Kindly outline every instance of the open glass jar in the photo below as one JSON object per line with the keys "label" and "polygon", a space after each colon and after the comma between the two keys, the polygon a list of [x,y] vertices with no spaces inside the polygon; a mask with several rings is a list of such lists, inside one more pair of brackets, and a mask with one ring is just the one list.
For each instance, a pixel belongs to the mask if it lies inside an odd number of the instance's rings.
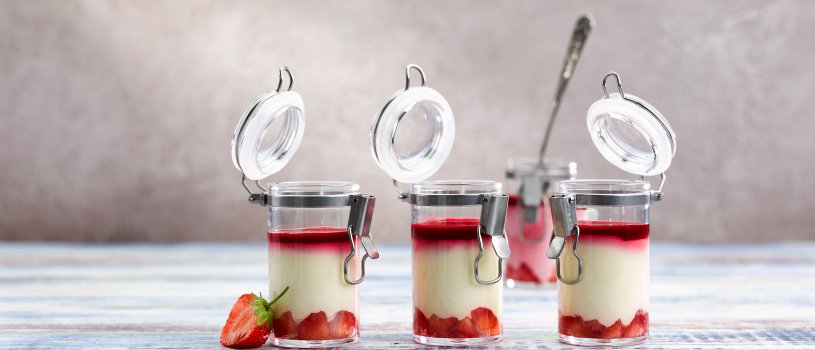
{"label": "open glass jar", "polygon": [[552,231],[552,221],[548,197],[559,181],[573,179],[576,174],[577,163],[553,159],[546,159],[542,166],[536,158],[519,158],[509,160],[506,173],[509,198],[506,223],[506,230],[513,253],[506,263],[506,286],[511,287],[520,285],[531,286],[554,285],[556,281],[555,262],[545,257]]}
{"label": "open glass jar", "polygon": [[[302,348],[331,347],[356,341],[359,337],[358,286],[365,277],[365,261],[369,258],[375,259],[379,256],[370,235],[370,227],[375,201],[375,197],[359,193],[359,185],[348,182],[325,181],[283,182],[269,184],[268,192],[263,190],[258,181],[281,169],[291,158],[299,145],[302,135],[304,122],[303,103],[299,95],[289,90],[281,92],[282,74],[289,71],[285,67],[281,69],[281,79],[277,91],[264,94],[247,110],[237,127],[233,141],[233,162],[243,174],[243,185],[250,194],[249,202],[268,207],[268,248],[269,294],[272,299],[280,297],[272,306],[275,317],[272,321],[272,343],[277,346]],[[246,180],[252,180],[257,190],[253,192]]]}
{"label": "open glass jar", "polygon": [[[599,345],[628,345],[640,343],[647,338],[649,330],[649,207],[652,201],[661,200],[666,171],[676,150],[675,135],[667,122],[656,109],[634,96],[623,92],[617,73],[611,72],[603,80],[604,92],[607,77],[616,77],[619,91],[596,102],[588,109],[588,125],[594,144],[606,159],[623,170],[641,176],[640,180],[563,180],[558,186],[558,192],[550,196],[554,232],[546,256],[556,260],[558,280],[559,322],[559,339],[568,344],[592,346]],[[654,192],[644,177],[661,175],[660,189]]]}
{"label": "open glass jar", "polygon": [[[412,210],[411,238],[413,250],[413,273],[414,341],[429,345],[480,345],[498,341],[502,336],[502,321],[501,317],[503,262],[510,254],[504,228],[508,196],[501,193],[501,183],[475,180],[427,181],[443,164],[449,154],[454,138],[454,121],[450,106],[439,93],[425,86],[424,74],[418,66],[407,66],[407,87],[394,94],[376,117],[371,130],[371,145],[375,160],[386,173],[393,178],[400,198],[410,203]],[[422,87],[410,87],[410,69],[415,69],[421,73]],[[398,186],[399,181],[412,184],[408,193],[400,193]],[[411,137],[401,139],[400,134],[412,126]]]}

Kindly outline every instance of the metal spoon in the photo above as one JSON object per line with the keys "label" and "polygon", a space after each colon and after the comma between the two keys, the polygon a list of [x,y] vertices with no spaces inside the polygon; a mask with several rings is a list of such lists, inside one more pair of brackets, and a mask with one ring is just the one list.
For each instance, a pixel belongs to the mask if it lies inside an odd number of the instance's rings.
{"label": "metal spoon", "polygon": [[594,22],[590,13],[582,16],[577,20],[564,61],[556,91],[556,94],[550,110],[550,115],[543,141],[540,150],[538,161],[540,167],[543,167],[544,159],[551,133],[561,100],[564,93],[573,74],[583,48],[588,37],[594,25]]}

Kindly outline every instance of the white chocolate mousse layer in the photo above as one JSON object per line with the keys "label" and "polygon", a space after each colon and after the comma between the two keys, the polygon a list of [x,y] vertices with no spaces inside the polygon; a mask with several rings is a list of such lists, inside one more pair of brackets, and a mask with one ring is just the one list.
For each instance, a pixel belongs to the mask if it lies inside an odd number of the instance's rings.
{"label": "white chocolate mousse layer", "polygon": [[[350,252],[350,245],[347,240],[343,243],[336,242],[301,244],[269,241],[269,287],[271,298],[277,297],[287,285],[289,290],[274,306],[275,313],[279,315],[282,312],[291,311],[293,318],[298,321],[315,312],[324,311],[329,318],[337,312],[343,310],[357,314],[358,298],[358,288],[345,282],[343,275],[343,261]],[[352,273],[351,279],[359,276],[358,258],[349,263]]]}
{"label": "white chocolate mousse layer", "polygon": [[[563,316],[580,316],[584,320],[597,320],[604,326],[609,326],[620,319],[625,327],[634,317],[638,310],[648,311],[649,300],[649,251],[648,238],[626,241],[613,237],[594,237],[586,235],[579,238],[578,252],[583,258],[583,276],[579,283],[572,285],[558,283],[559,301],[559,310]],[[561,273],[568,279],[576,279],[577,263],[571,251],[571,241],[566,244],[561,260]]]}
{"label": "white chocolate mousse layer", "polygon": [[[471,310],[481,307],[489,308],[496,315],[501,315],[502,287],[501,282],[490,285],[481,285],[475,279],[473,272],[473,264],[478,252],[477,241],[444,241],[414,242],[413,259],[413,296],[414,306],[418,308],[428,317],[435,314],[442,318],[451,317],[462,319],[470,315]],[[498,259],[489,242],[484,241],[484,254],[479,263],[479,273],[482,280],[491,280],[498,275]]]}

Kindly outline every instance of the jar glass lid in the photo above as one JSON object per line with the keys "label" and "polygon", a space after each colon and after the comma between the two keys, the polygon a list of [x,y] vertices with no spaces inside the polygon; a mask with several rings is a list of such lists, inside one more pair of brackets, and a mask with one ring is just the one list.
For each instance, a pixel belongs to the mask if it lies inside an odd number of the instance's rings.
{"label": "jar glass lid", "polygon": [[[425,86],[426,78],[422,69],[414,64],[406,67],[406,88],[393,94],[374,119],[370,134],[370,145],[374,158],[379,166],[394,180],[406,183],[415,183],[428,178],[439,170],[450,154],[455,136],[455,122],[451,107],[441,94],[435,90]],[[421,86],[410,87],[410,69],[416,69],[421,74]]]}
{"label": "jar glass lid", "polygon": [[[602,81],[605,97],[593,103],[587,113],[587,125],[593,142],[602,155],[615,166],[627,172],[643,176],[662,175],[669,167],[676,150],[675,135],[667,121],[657,109],[638,97],[623,92],[619,76],[614,72],[609,72]],[[611,76],[616,77],[618,92],[609,94],[606,87],[606,79]]]}
{"label": "jar glass lid", "polygon": [[[305,124],[303,99],[297,92],[290,91],[293,84],[293,80],[290,71],[283,66],[280,70],[280,78],[277,90],[265,93],[258,97],[246,111],[236,127],[232,142],[232,158],[234,166],[243,173],[246,178],[253,180],[259,180],[267,177],[281,170],[292,157],[301,143]],[[286,91],[281,91],[283,80],[283,71],[288,74],[290,83]]]}

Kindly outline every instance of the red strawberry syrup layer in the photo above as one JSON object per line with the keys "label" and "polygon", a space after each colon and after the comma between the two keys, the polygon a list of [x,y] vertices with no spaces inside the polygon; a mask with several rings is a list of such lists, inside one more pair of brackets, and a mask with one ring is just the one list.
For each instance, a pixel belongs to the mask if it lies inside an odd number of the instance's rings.
{"label": "red strawberry syrup layer", "polygon": [[[478,218],[433,218],[417,223],[411,224],[411,230],[412,240],[414,249],[429,248],[442,248],[446,246],[473,245],[478,246],[477,238],[478,228],[480,221]],[[491,238],[486,235],[480,235],[485,245],[491,242]]]}
{"label": "red strawberry syrup layer", "polygon": [[273,231],[268,233],[269,250],[281,249],[311,251],[342,251],[346,253],[350,252],[350,248],[348,234],[346,228],[334,227],[315,227],[292,229],[277,231]]}
{"label": "red strawberry syrup layer", "polygon": [[565,316],[559,313],[559,334],[569,336],[583,338],[608,339],[627,338],[635,338],[645,336],[649,333],[649,324],[648,313],[642,310],[638,310],[633,319],[624,322],[619,319],[611,325],[604,325],[596,320],[585,320],[580,316]]}
{"label": "red strawberry syrup layer", "polygon": [[342,310],[329,317],[325,312],[321,311],[312,313],[303,319],[299,320],[294,319],[291,312],[287,311],[279,315],[273,320],[273,333],[275,338],[291,340],[327,340],[356,338],[359,333],[358,318],[351,312]]}
{"label": "red strawberry syrup layer", "polygon": [[472,310],[469,315],[462,318],[451,317],[443,318],[433,313],[429,318],[424,312],[414,307],[414,321],[413,326],[415,335],[427,337],[440,338],[477,338],[495,336],[501,335],[502,329],[498,318],[490,309],[481,307]]}
{"label": "red strawberry syrup layer", "polygon": [[[506,262],[505,272],[506,278],[517,282],[537,285],[556,282],[555,260],[545,258],[552,229],[552,220],[547,201],[542,201],[538,209],[536,222],[528,223],[524,221],[524,209],[518,195],[510,195],[505,227],[512,252],[511,256]],[[520,234],[523,234],[526,240],[521,239]]]}
{"label": "red strawberry syrup layer", "polygon": [[596,244],[609,244],[628,249],[646,249],[648,246],[648,241],[650,229],[649,224],[645,223],[613,221],[597,220],[579,220],[578,225],[580,232],[579,243]]}

